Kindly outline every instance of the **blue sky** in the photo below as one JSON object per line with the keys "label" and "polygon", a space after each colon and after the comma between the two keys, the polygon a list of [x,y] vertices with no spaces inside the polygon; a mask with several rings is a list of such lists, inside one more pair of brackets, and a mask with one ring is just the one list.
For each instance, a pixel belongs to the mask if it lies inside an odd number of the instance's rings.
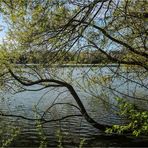
{"label": "blue sky", "polygon": [[4,21],[1,15],[0,16],[0,29],[3,29],[1,30],[0,31],[0,43],[4,37],[5,37],[7,29],[6,24],[5,22],[4,24]]}

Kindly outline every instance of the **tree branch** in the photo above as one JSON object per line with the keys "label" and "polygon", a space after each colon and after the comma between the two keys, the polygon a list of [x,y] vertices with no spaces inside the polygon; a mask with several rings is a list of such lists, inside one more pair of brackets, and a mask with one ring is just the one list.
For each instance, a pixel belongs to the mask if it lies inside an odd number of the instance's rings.
{"label": "tree branch", "polygon": [[10,68],[9,67],[9,71],[12,77],[16,79],[17,81],[23,85],[28,86],[32,86],[36,84],[39,84],[44,82],[49,83],[55,83],[61,85],[62,88],[63,86],[67,88],[77,103],[80,109],[80,111],[86,120],[94,127],[103,131],[105,131],[105,129],[111,127],[111,126],[104,124],[97,123],[96,121],[89,116],[85,108],[78,95],[72,86],[69,84],[68,83],[57,80],[51,79],[41,79],[36,81],[26,82],[22,81],[18,76],[14,74]]}

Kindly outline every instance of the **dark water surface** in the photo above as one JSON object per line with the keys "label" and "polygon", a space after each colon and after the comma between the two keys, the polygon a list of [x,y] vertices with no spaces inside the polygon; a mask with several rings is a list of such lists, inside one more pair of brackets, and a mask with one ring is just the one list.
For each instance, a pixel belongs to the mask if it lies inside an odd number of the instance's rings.
{"label": "dark water surface", "polygon": [[[127,72],[123,67],[117,71],[117,67],[91,68],[85,67],[72,69],[63,67],[56,70],[54,77],[57,79],[61,79],[66,81],[73,85],[90,116],[94,118],[98,122],[111,125],[116,124],[124,124],[126,121],[117,115],[115,111],[117,110],[116,104],[115,97],[124,97],[129,101],[136,104],[140,105],[140,107],[144,109],[148,107],[148,103],[147,99],[148,93],[147,89],[148,85],[148,78],[143,76],[143,80],[138,79],[137,73],[131,71]],[[56,120],[68,115],[75,115],[80,114],[79,110],[74,107],[69,105],[61,104],[59,103],[68,103],[72,104],[77,105],[75,101],[68,91],[64,88],[48,88],[38,91],[30,91],[33,89],[37,89],[41,88],[41,85],[37,85],[28,88],[31,90],[13,94],[9,92],[1,92],[1,95],[4,99],[1,100],[0,105],[1,110],[5,111],[9,114],[17,115],[21,115],[27,118],[37,118],[41,117],[46,110],[45,118],[49,120]],[[43,131],[47,142],[49,147],[56,147],[59,143],[59,137],[62,136],[62,145],[65,147],[79,147],[81,141],[85,139],[84,146],[87,147],[108,147],[112,146],[115,147],[130,146],[139,147],[144,146],[148,146],[148,138],[146,137],[135,138],[130,136],[116,136],[106,135],[100,131],[91,126],[83,117],[78,116],[74,117],[67,118],[63,120],[54,122],[50,122],[43,124]],[[16,147],[39,147],[41,140],[38,131],[36,127],[36,122],[18,118],[10,118],[12,125],[19,125],[21,128],[21,133],[14,141],[11,146]],[[114,105],[108,106],[107,102]],[[27,76],[33,79],[36,79],[31,76]],[[0,119],[5,120],[4,117]],[[140,100],[137,98],[143,98]],[[53,105],[50,109],[48,108]]]}

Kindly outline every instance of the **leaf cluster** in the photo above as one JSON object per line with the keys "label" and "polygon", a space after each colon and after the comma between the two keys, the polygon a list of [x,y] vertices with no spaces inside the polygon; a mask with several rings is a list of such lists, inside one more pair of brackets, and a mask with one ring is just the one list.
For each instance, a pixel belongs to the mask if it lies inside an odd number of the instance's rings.
{"label": "leaf cluster", "polygon": [[109,128],[105,131],[108,133],[118,133],[118,134],[130,132],[132,135],[137,137],[138,136],[144,135],[148,135],[148,111],[139,110],[135,105],[127,102],[123,99],[119,98],[117,98],[119,109],[118,115],[126,117],[129,122],[128,124],[124,125],[113,125],[112,128]]}

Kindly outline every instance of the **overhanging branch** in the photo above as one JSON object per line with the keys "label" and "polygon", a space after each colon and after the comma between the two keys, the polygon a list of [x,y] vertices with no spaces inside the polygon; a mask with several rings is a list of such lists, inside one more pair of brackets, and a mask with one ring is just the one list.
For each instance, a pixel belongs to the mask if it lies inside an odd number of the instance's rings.
{"label": "overhanging branch", "polygon": [[22,81],[18,76],[14,74],[12,70],[10,68],[8,69],[12,77],[20,83],[25,86],[32,86],[36,84],[39,84],[44,82],[45,84],[45,82],[48,83],[54,83],[60,85],[62,86],[60,87],[66,87],[69,91],[75,100],[80,109],[80,113],[81,112],[83,117],[94,127],[103,131],[107,130],[105,129],[111,127],[111,126],[105,124],[101,124],[97,122],[89,116],[85,108],[78,95],[74,89],[71,85],[65,82],[53,79],[41,79],[36,81],[26,82]]}

